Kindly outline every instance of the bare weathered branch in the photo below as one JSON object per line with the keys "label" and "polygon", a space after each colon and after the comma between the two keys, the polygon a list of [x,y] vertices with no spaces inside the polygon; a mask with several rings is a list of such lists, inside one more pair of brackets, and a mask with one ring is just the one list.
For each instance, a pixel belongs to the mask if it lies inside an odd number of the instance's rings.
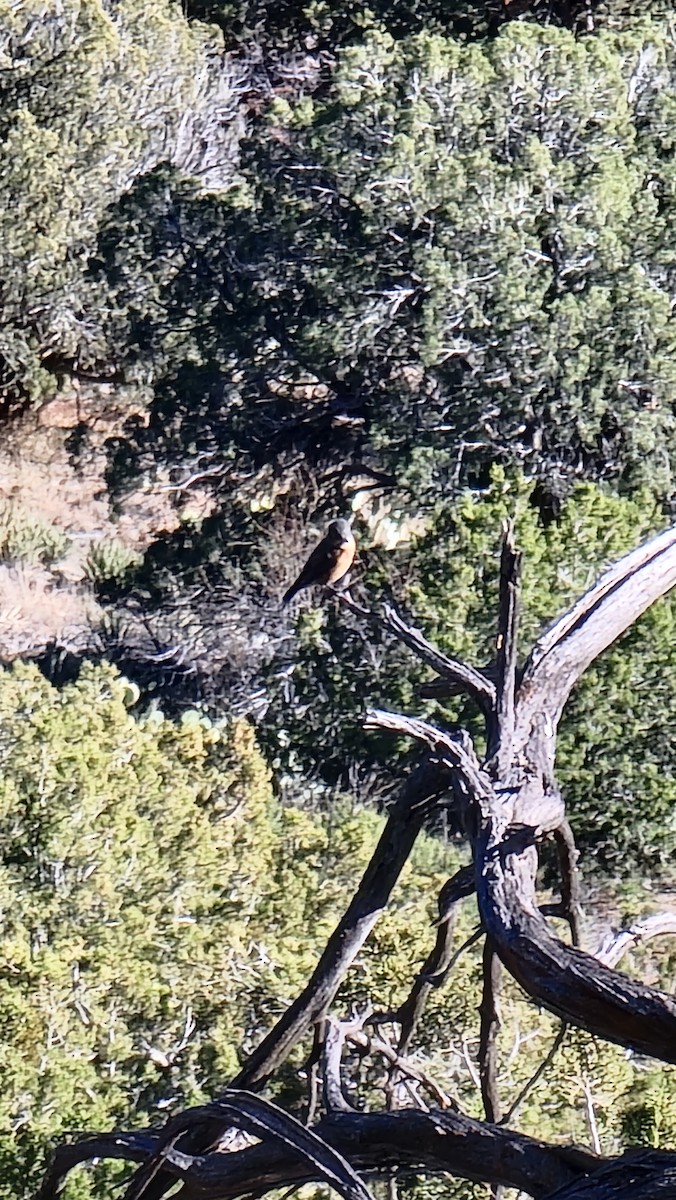
{"label": "bare weathered branch", "polygon": [[[125,1194],[127,1200],[140,1200],[159,1169],[171,1165],[189,1173],[194,1159],[176,1148],[181,1135],[198,1128],[201,1137],[206,1129],[241,1130],[265,1143],[280,1147],[304,1164],[312,1179],[327,1184],[347,1200],[371,1200],[370,1193],[349,1162],[314,1130],[305,1126],[271,1102],[253,1094],[228,1088],[218,1100],[204,1106],[188,1110],[168,1122],[157,1147],[131,1182]],[[217,1149],[221,1142],[221,1134],[216,1134],[209,1148]]]}
{"label": "bare weathered branch", "polygon": [[444,1109],[452,1108],[457,1110],[458,1106],[432,1077],[432,1076],[417,1063],[402,1055],[382,1038],[367,1034],[363,1029],[359,1031],[347,1031],[345,1040],[362,1051],[382,1057],[401,1074],[421,1084],[439,1106]]}
{"label": "bare weathered branch", "polygon": [[[354,1170],[362,1172],[422,1168],[450,1173],[469,1180],[490,1181],[519,1189],[542,1200],[555,1189],[570,1184],[598,1168],[600,1161],[594,1154],[576,1147],[557,1146],[471,1118],[453,1110],[426,1112],[417,1109],[407,1109],[386,1113],[335,1113],[324,1118],[309,1131],[348,1162]],[[164,1166],[172,1182],[183,1179],[180,1200],[233,1200],[251,1193],[262,1194],[270,1190],[317,1180],[318,1174],[312,1163],[287,1145],[268,1143],[226,1153],[211,1150],[196,1157],[171,1149]],[[56,1200],[56,1176],[50,1173],[51,1187],[43,1187],[39,1200]],[[106,1139],[89,1139],[87,1145],[101,1150]],[[194,1117],[199,1123],[203,1111],[212,1115],[210,1105]],[[119,1134],[114,1139],[135,1138],[139,1135]],[[73,1161],[82,1162],[89,1156],[81,1153]]]}
{"label": "bare weathered branch", "polygon": [[408,625],[391,605],[385,605],[381,615],[357,603],[347,591],[335,591],[335,595],[345,607],[371,624],[388,631],[409,648],[416,657],[432,669],[454,689],[453,694],[467,693],[473,698],[485,715],[491,714],[495,706],[496,690],[490,675],[479,671],[458,659],[446,655],[428,641],[420,631]]}
{"label": "bare weathered branch", "polygon": [[156,1131],[143,1130],[131,1132],[98,1133],[56,1147],[35,1200],[52,1200],[61,1193],[66,1179],[71,1170],[83,1163],[97,1159],[104,1159],[143,1163],[155,1153],[160,1141],[160,1134]]}
{"label": "bare weathered branch", "polygon": [[525,665],[517,701],[517,722],[520,743],[527,744],[536,718],[554,731],[572,688],[588,666],[656,601],[676,586],[676,524],[620,559],[560,618],[538,639]]}
{"label": "bare weathered branch", "polygon": [[573,833],[568,820],[564,819],[553,833],[557,849],[561,878],[561,899],[563,912],[569,924],[573,946],[581,946],[581,925],[582,909],[580,895],[580,877],[577,865],[578,855]]}
{"label": "bare weathered branch", "polygon": [[453,937],[455,910],[459,901],[474,892],[474,871],[471,865],[459,869],[440,891],[438,899],[439,914],[435,944],[418,974],[408,996],[397,1011],[394,1019],[400,1023],[401,1029],[398,1046],[400,1054],[405,1054],[410,1046],[431,991],[442,983],[445,979],[453,957]]}
{"label": "bare weathered branch", "polygon": [[376,849],[350,905],[332,935],[307,985],[239,1071],[231,1085],[238,1088],[260,1086],[284,1060],[316,1020],[326,1012],[345,974],[386,906],[392,889],[408,857],[428,812],[448,784],[445,773],[429,763],[415,772],[407,782],[399,801],[392,809]]}
{"label": "bare weathered branch", "polygon": [[384,625],[422,661],[432,668],[443,678],[461,685],[462,689],[472,696],[484,713],[491,712],[495,705],[496,694],[494,685],[485,675],[460,660],[447,656],[431,645],[424,637],[421,632],[407,625],[396,611],[390,606],[384,606]]}
{"label": "bare weathered branch", "polygon": [[484,924],[493,938],[503,963],[523,989],[547,1009],[564,1020],[608,1040],[668,1062],[676,1062],[676,1000],[613,971],[591,956],[554,938],[536,907],[531,872],[522,853],[511,854],[507,844],[500,848],[477,847],[479,904]]}
{"label": "bare weathered branch", "polygon": [[361,1021],[339,1021],[330,1017],[326,1021],[326,1026],[323,1051],[323,1086],[325,1107],[328,1113],[345,1112],[354,1111],[354,1107],[345,1099],[341,1075],[341,1067],[343,1048],[349,1033],[358,1031],[361,1027]]}
{"label": "bare weathered branch", "polygon": [[487,760],[486,767],[492,775],[499,777],[505,772],[511,759],[514,724],[516,689],[517,646],[520,593],[519,585],[521,564],[521,555],[515,548],[513,528],[509,523],[503,534],[500,570],[500,605],[498,629],[496,702],[493,718],[487,722]]}
{"label": "bare weathered branch", "polygon": [[[466,688],[462,683],[446,678],[437,677],[420,685],[418,693],[422,699],[450,699],[465,694]],[[478,672],[489,682],[495,685],[497,678],[497,666],[494,662],[478,669]]]}
{"label": "bare weathered branch", "polygon": [[484,944],[483,963],[483,981],[482,998],[480,1006],[479,1071],[484,1109],[487,1120],[491,1122],[500,1122],[500,1103],[497,1079],[497,1036],[500,1025],[498,1002],[501,968],[491,937],[486,937]]}
{"label": "bare weathered branch", "polygon": [[455,782],[461,784],[478,804],[485,800],[489,802],[494,799],[492,784],[480,767],[468,735],[461,732],[453,734],[439,730],[428,722],[383,710],[369,709],[364,720],[364,728],[382,728],[401,735],[412,737],[428,747],[434,756],[434,761],[438,761],[455,774]]}
{"label": "bare weathered branch", "polygon": [[595,959],[609,967],[614,967],[627,952],[644,942],[656,937],[676,934],[676,912],[662,912],[645,918],[632,925],[629,929],[616,931],[605,936],[592,954]]}

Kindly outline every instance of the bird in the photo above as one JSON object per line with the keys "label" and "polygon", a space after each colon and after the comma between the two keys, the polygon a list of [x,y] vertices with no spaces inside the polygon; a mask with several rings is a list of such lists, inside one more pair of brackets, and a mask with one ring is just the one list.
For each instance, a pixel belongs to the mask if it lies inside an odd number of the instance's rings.
{"label": "bird", "polygon": [[356,555],[356,544],[349,522],[342,517],[331,522],[324,537],[311,553],[297,578],[285,594],[282,601],[282,606],[286,606],[296,594],[303,589],[317,585],[335,585],[345,581]]}

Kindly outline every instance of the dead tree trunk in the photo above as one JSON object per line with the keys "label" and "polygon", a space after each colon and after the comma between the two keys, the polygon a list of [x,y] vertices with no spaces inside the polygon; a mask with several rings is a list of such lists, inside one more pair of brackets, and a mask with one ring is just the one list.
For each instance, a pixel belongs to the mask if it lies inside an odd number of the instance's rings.
{"label": "dead tree trunk", "polygon": [[[223,1200],[321,1178],[351,1200],[365,1196],[358,1173],[380,1170],[450,1171],[466,1178],[517,1187],[535,1197],[599,1197],[676,1196],[676,1155],[648,1151],[609,1162],[581,1149],[550,1146],[495,1124],[499,1110],[494,1057],[500,962],[527,993],[566,1023],[666,1062],[676,1063],[676,999],[611,970],[630,940],[674,930],[674,918],[644,924],[591,955],[579,949],[574,843],[555,776],[556,730],[569,693],[588,665],[650,606],[676,585],[676,527],[671,528],[624,557],[540,637],[520,670],[517,663],[519,560],[510,529],[503,536],[497,662],[482,672],[440,653],[391,609],[377,616],[343,596],[340,600],[365,620],[385,626],[436,672],[435,695],[469,693],[485,719],[487,754],[481,764],[466,732],[451,734],[420,720],[379,710],[367,713],[367,725],[410,736],[425,747],[425,761],[404,787],[358,890],[304,990],[238,1074],[233,1088],[212,1104],[172,1119],[163,1131],[101,1135],[59,1149],[43,1185],[41,1200],[54,1197],[66,1173],[78,1162],[107,1155],[141,1163],[128,1188],[127,1200],[158,1198],[180,1179],[183,1200],[206,1196]],[[339,984],[382,911],[426,815],[441,801],[452,804],[463,822],[472,850],[473,866],[452,878],[441,896],[437,943],[396,1018],[401,1029],[397,1050],[367,1030],[367,1020],[345,1023],[327,1017]],[[419,1065],[405,1058],[412,1031],[423,1009],[430,979],[451,964],[450,934],[455,906],[474,889],[486,943],[481,1025],[481,1082],[488,1121],[476,1123],[459,1112]],[[379,1113],[354,1112],[343,1096],[341,1076],[343,1051],[348,1044],[386,1060],[390,1069],[424,1089],[432,1106]],[[308,1129],[253,1095],[313,1026],[318,1032],[313,1070],[323,1079],[324,1115]],[[539,844],[554,837],[562,869],[562,913],[570,922],[573,945],[554,938],[535,893]],[[260,1140],[258,1145],[227,1149],[233,1126]]]}

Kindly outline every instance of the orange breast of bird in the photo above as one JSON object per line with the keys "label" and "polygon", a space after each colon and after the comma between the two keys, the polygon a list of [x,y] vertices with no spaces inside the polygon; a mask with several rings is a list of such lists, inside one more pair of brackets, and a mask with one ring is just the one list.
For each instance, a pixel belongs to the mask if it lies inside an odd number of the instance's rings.
{"label": "orange breast of bird", "polygon": [[325,584],[333,584],[338,582],[346,575],[354,560],[356,549],[355,539],[351,539],[350,543],[344,546],[337,548],[331,555],[331,562],[325,577],[322,582]]}

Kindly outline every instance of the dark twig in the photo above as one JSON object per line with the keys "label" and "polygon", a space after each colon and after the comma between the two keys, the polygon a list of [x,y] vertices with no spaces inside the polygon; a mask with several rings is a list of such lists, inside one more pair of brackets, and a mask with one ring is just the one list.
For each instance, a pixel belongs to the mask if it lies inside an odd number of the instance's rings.
{"label": "dark twig", "polygon": [[561,900],[563,911],[571,931],[572,944],[578,947],[581,945],[581,920],[582,914],[580,880],[580,875],[577,866],[578,854],[573,833],[568,820],[564,819],[553,833],[556,845],[561,877]]}
{"label": "dark twig", "polygon": [[306,1064],[308,1105],[305,1124],[310,1125],[315,1121],[318,1109],[321,1089],[320,1078],[320,1067],[326,1028],[325,1020],[318,1020],[315,1025],[312,1048]]}
{"label": "dark twig", "polygon": [[377,1055],[383,1058],[402,1075],[420,1084],[429,1092],[436,1104],[445,1109],[449,1108],[458,1109],[458,1105],[423,1068],[405,1056],[403,1056],[382,1038],[369,1035],[362,1031],[347,1030],[345,1040],[365,1053]]}
{"label": "dark twig", "polygon": [[555,1038],[547,1054],[530,1078],[522,1088],[504,1116],[499,1120],[499,1124],[507,1125],[516,1114],[523,1101],[545,1073],[555,1057],[563,1042],[569,1026],[563,1021],[558,1030]]}
{"label": "dark twig", "polygon": [[479,1069],[484,1110],[488,1122],[498,1122],[500,1117],[500,1103],[497,1080],[497,1036],[500,1025],[498,1002],[500,987],[501,966],[491,939],[487,936],[484,943],[483,964],[483,987],[480,1008]]}
{"label": "dark twig", "polygon": [[341,1065],[344,1046],[349,1034],[361,1031],[362,1020],[341,1022],[327,1017],[323,1051],[323,1082],[324,1102],[327,1113],[334,1113],[354,1111],[354,1107],[345,1099],[341,1075]]}
{"label": "dark twig", "polygon": [[494,710],[496,691],[492,680],[481,672],[457,659],[447,656],[427,641],[421,632],[409,626],[390,604],[384,606],[382,615],[374,612],[357,603],[348,592],[335,590],[334,593],[341,603],[351,611],[378,628],[387,630],[412,651],[414,655],[437,673],[441,678],[449,681],[461,692],[466,692],[472,697],[486,716]]}
{"label": "dark twig", "polygon": [[363,945],[384,908],[427,815],[447,785],[445,773],[436,766],[428,764],[416,770],[407,782],[400,800],[391,811],[379,842],[355,895],[331,937],[307,985],[239,1071],[232,1083],[232,1087],[258,1087],[275,1071],[314,1022],[325,1013],[353,960]]}
{"label": "dark twig", "polygon": [[[483,925],[479,924],[476,928],[453,953],[444,969],[439,971],[432,981],[432,986],[437,987],[443,986],[446,980],[460,958],[480,940],[486,934]],[[393,1011],[380,1012],[374,1015],[371,1023],[379,1025],[400,1021],[401,1009]]]}
{"label": "dark twig", "polygon": [[459,901],[468,897],[475,892],[475,873],[473,864],[468,864],[458,869],[441,888],[437,898],[439,924],[448,919],[454,912]]}
{"label": "dark twig", "polygon": [[454,914],[450,914],[443,922],[438,923],[435,943],[417,976],[407,998],[402,1004],[397,1013],[397,1019],[402,1026],[397,1046],[401,1054],[407,1054],[425,1009],[431,991],[439,985],[439,979],[444,978],[452,956],[454,923]]}
{"label": "dark twig", "polygon": [[515,548],[513,528],[511,523],[506,526],[503,535],[500,570],[500,603],[497,648],[497,673],[496,702],[492,719],[488,721],[487,769],[497,777],[503,776],[511,759],[514,728],[518,623],[519,611],[521,555]]}
{"label": "dark twig", "polygon": [[464,866],[440,890],[438,901],[439,913],[436,941],[417,977],[409,994],[398,1010],[395,1018],[401,1026],[398,1048],[400,1054],[407,1054],[431,992],[445,980],[453,955],[453,937],[456,907],[460,900],[474,892],[474,866]]}

